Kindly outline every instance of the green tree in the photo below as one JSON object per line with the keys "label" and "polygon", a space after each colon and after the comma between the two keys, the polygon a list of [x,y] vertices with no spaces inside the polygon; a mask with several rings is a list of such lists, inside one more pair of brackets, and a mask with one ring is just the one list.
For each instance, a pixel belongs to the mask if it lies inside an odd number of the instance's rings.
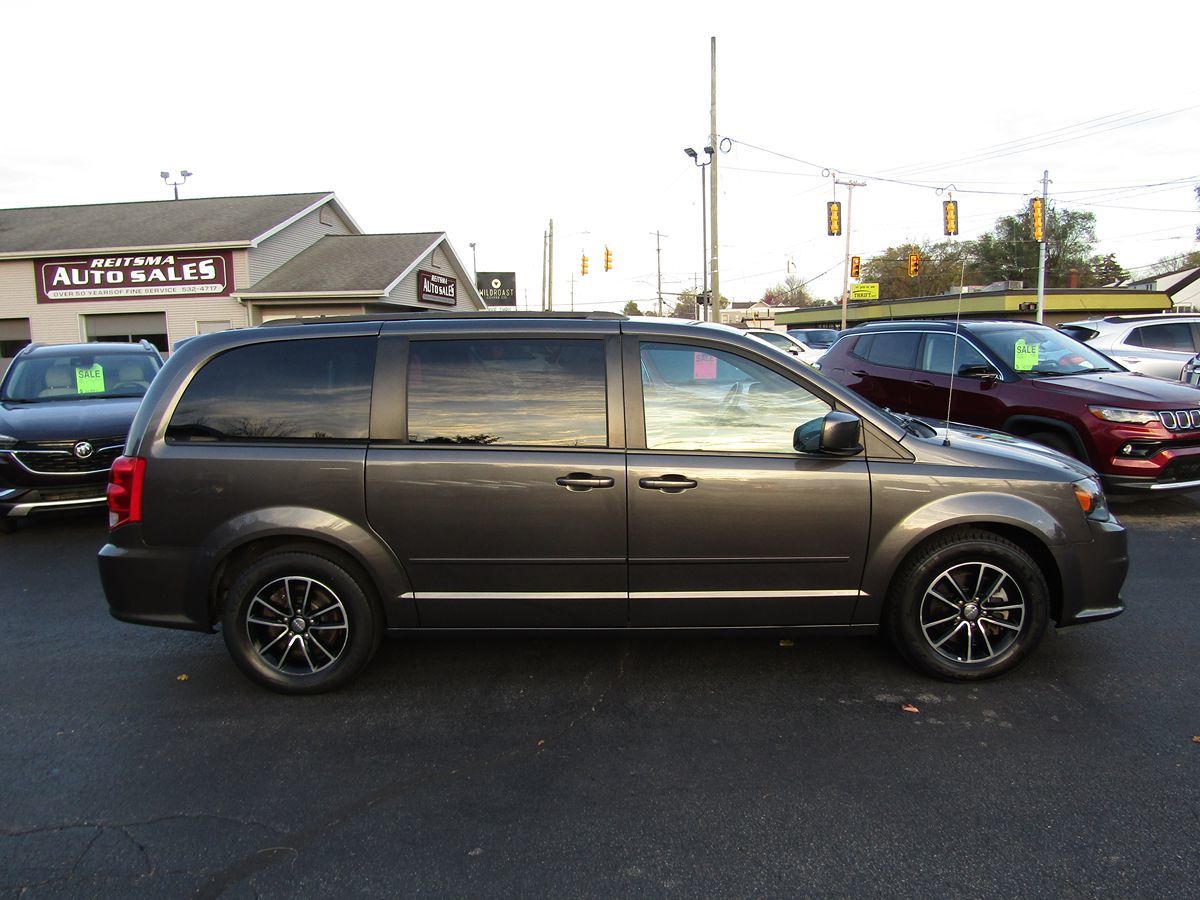
{"label": "green tree", "polygon": [[800,279],[794,275],[788,274],[784,281],[764,291],[761,301],[769,306],[808,306],[817,305],[817,302]]}
{"label": "green tree", "polygon": [[[1078,277],[1078,286],[1085,287],[1099,285],[1113,268],[1122,270],[1113,258],[1111,266],[1095,254],[1095,214],[1062,208],[1049,208],[1045,223],[1046,281],[1047,287],[1064,287],[1069,284],[1073,273]],[[999,218],[991,231],[983,234],[969,245],[980,283],[987,284],[998,281],[1020,281],[1036,284],[1039,262],[1039,243],[1033,239],[1029,208],[1024,207],[1017,214]]]}
{"label": "green tree", "polygon": [[636,301],[631,300],[626,303],[622,311],[624,315],[631,316],[639,316],[643,315]]}
{"label": "green tree", "polygon": [[[974,283],[975,271],[967,246],[945,241],[939,243],[905,244],[887,248],[884,252],[863,261],[860,282],[878,282],[880,286],[880,299],[897,299],[944,294],[957,289],[963,274],[964,253],[967,255],[966,284]],[[916,278],[908,276],[908,258],[914,251],[921,256],[919,274]]]}
{"label": "green tree", "polygon": [[1103,257],[1093,257],[1090,268],[1090,279],[1095,286],[1112,285],[1128,279],[1129,273],[1116,261],[1115,254],[1111,253]]}
{"label": "green tree", "polygon": [[671,318],[696,319],[697,306],[696,305],[697,291],[693,289],[688,289],[680,292],[677,297],[674,305],[668,314]]}

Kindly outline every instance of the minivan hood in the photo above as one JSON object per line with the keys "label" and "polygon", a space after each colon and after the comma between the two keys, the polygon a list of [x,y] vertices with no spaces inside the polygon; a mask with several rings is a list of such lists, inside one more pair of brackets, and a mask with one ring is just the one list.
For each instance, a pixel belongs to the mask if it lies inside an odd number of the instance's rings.
{"label": "minivan hood", "polygon": [[1200,389],[1180,382],[1125,372],[1111,372],[1033,378],[1028,381],[1035,389],[1086,396],[1089,401],[1111,405],[1130,404],[1150,408],[1200,408]]}
{"label": "minivan hood", "polygon": [[[1037,467],[1048,467],[1061,471],[1073,480],[1097,477],[1096,473],[1084,463],[1043,445],[1002,432],[961,423],[949,423],[949,448],[964,449],[994,457],[1007,462],[1016,462]],[[922,440],[943,445],[947,435],[947,422],[921,418],[922,422],[937,430],[937,436]]]}
{"label": "minivan hood", "polygon": [[87,400],[48,400],[30,403],[17,403],[5,402],[0,405],[0,434],[25,442],[71,441],[86,439],[119,437],[124,441],[142,397]]}

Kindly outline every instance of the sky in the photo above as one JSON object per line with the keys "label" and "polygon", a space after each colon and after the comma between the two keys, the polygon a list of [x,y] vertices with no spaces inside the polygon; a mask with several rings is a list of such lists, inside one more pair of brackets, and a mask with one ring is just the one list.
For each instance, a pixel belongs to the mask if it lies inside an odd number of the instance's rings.
{"label": "sky", "polygon": [[[792,272],[820,299],[841,294],[846,240],[825,234],[825,206],[838,179],[866,181],[853,194],[850,252],[865,259],[901,242],[941,241],[941,201],[957,199],[964,241],[1027,204],[1048,169],[1051,205],[1095,212],[1099,254],[1113,253],[1135,275],[1159,259],[1199,249],[1200,91],[1194,56],[1200,5],[1193,2],[874,3],[689,2],[511,3],[263,2],[149,3],[115,1],[8,4],[0,71],[6,94],[0,125],[0,208],[171,199],[159,172],[190,170],[181,198],[332,191],[364,230],[373,233],[444,231],[467,269],[516,272],[520,308],[541,308],[544,234],[554,220],[554,308],[620,310],[629,299],[654,310],[659,270],[666,299],[697,284],[703,267],[701,176],[683,148],[704,149],[710,132],[711,41],[716,38],[720,292],[734,301],[753,301]],[[602,271],[605,245],[613,251],[613,271]],[[578,270],[583,252],[591,258],[588,276]]]}

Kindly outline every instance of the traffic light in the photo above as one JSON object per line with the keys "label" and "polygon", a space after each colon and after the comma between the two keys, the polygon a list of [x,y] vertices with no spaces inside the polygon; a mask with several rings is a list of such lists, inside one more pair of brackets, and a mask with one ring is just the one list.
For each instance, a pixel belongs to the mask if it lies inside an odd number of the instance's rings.
{"label": "traffic light", "polygon": [[581,275],[586,276],[588,273],[588,258],[586,254],[581,255]]}
{"label": "traffic light", "polygon": [[950,236],[959,234],[958,217],[958,206],[957,201],[948,200],[943,202],[943,212],[944,234]]}
{"label": "traffic light", "polygon": [[850,262],[850,277],[856,279],[860,278],[861,260],[859,256],[852,256]]}
{"label": "traffic light", "polygon": [[612,252],[606,245],[604,253],[604,271],[610,271],[612,268]]}
{"label": "traffic light", "polygon": [[1030,201],[1030,216],[1033,239],[1038,242],[1044,241],[1044,202],[1042,198],[1036,197]]}
{"label": "traffic light", "polygon": [[837,201],[827,202],[827,233],[831,236],[838,236],[842,234],[841,217],[841,203]]}
{"label": "traffic light", "polygon": [[917,277],[920,273],[920,268],[921,258],[919,254],[914,252],[908,256],[908,262],[907,271],[909,277]]}

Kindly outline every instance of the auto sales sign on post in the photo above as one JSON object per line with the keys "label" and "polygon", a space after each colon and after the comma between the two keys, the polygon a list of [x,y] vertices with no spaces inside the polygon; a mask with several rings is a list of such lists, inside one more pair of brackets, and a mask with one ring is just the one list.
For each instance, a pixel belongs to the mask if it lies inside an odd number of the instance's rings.
{"label": "auto sales sign on post", "polygon": [[232,289],[232,253],[228,251],[205,252],[181,251],[118,255],[110,255],[64,258],[36,261],[38,303],[72,302],[147,297],[228,296]]}

